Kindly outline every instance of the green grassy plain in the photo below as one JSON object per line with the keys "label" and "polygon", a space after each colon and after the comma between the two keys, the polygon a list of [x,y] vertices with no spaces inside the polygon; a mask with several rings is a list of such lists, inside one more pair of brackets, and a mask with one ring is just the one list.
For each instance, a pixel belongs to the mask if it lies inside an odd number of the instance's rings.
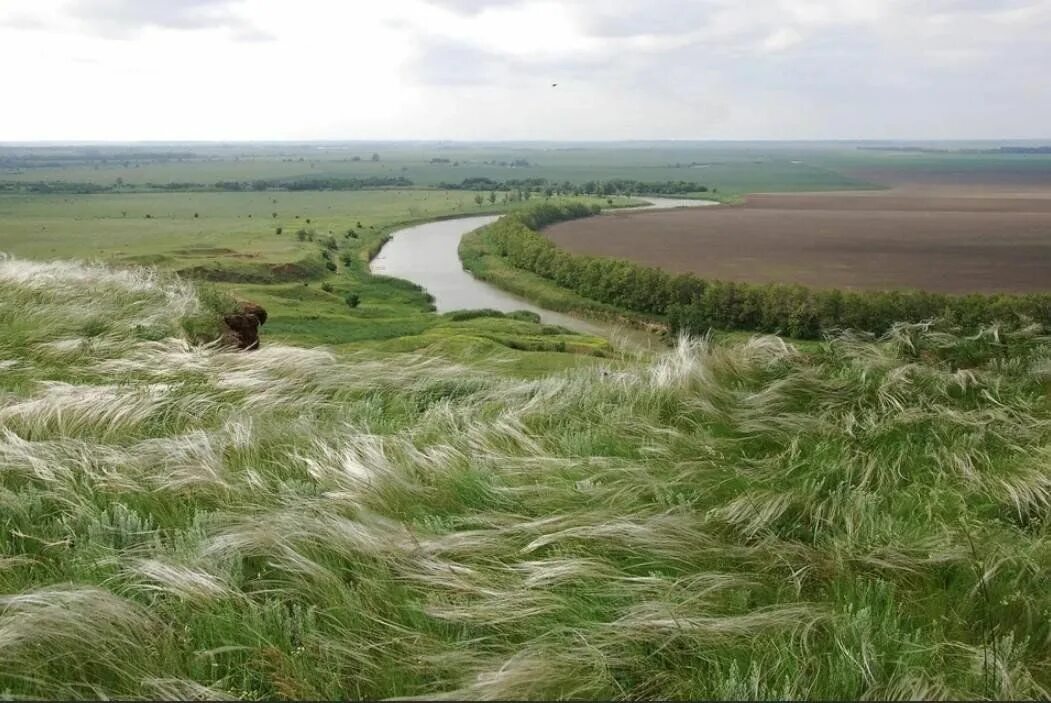
{"label": "green grassy plain", "polygon": [[[0,249],[27,258],[63,257],[96,258],[112,262],[139,260],[174,267],[200,259],[235,254],[237,258],[274,262],[290,261],[309,248],[294,236],[298,228],[314,229],[318,236],[332,234],[340,236],[360,222],[363,230],[388,227],[397,222],[422,220],[458,213],[470,214],[485,210],[474,203],[473,193],[423,190],[382,190],[343,192],[244,192],[134,193],[83,195],[0,195]],[[283,229],[282,235],[275,234],[277,226]]]}
{"label": "green grassy plain", "polygon": [[[426,218],[479,212],[472,193],[415,190],[342,193],[169,193],[0,197],[0,250],[18,256],[0,263],[0,698],[363,699],[410,696],[432,699],[1045,699],[1051,692],[1051,520],[1051,342],[1028,331],[961,336],[932,325],[897,326],[883,341],[847,334],[805,345],[739,334],[638,354],[513,315],[436,315],[425,292],[403,281],[368,275],[366,260],[393,227]],[[203,162],[29,168],[0,178],[115,178],[120,169],[179,180],[300,175],[302,147],[210,147]],[[713,185],[732,190],[846,187],[856,181],[818,169],[806,178],[795,151],[726,146],[739,176]],[[271,313],[256,353],[234,353],[192,344],[186,332],[215,322],[215,292],[260,302]],[[687,148],[614,154],[552,149],[547,168],[602,178],[690,160]],[[380,148],[381,164],[344,161],[353,151],[317,157],[325,168],[463,172],[462,167],[428,165],[428,154],[503,160],[519,149],[479,145],[470,149]],[[267,280],[265,272],[308,261],[302,278]],[[202,267],[215,281],[202,284],[170,273]],[[322,243],[332,230],[334,273],[322,266]],[[299,241],[297,229],[314,229],[314,241]],[[521,157],[545,163],[532,146]],[[100,259],[96,265],[51,260]],[[521,178],[534,168],[503,170]]]}
{"label": "green grassy plain", "polygon": [[[431,299],[419,289],[400,280],[371,276],[366,263],[390,232],[402,226],[441,217],[504,211],[515,203],[475,204],[473,193],[414,189],[340,192],[220,192],[127,193],[84,195],[0,195],[0,251],[25,259],[77,258],[124,266],[147,265],[201,279],[225,294],[262,305],[269,313],[263,339],[336,348],[368,345],[379,354],[385,348],[407,351],[429,347],[447,357],[481,359],[488,354],[511,349],[530,350],[505,368],[529,375],[540,369],[574,367],[581,361],[560,350],[588,355],[609,353],[608,344],[599,339],[552,333],[542,325],[494,317],[458,322],[431,313]],[[337,270],[328,271],[321,256],[325,239],[336,241],[330,257]],[[344,300],[350,292],[359,296],[360,304],[351,310]],[[297,231],[305,230],[312,239],[300,240]]]}
{"label": "green grassy plain", "polygon": [[[876,186],[872,183],[844,175],[823,165],[823,159],[838,152],[835,147],[795,146],[752,144],[625,144],[597,145],[524,144],[519,146],[475,144],[378,144],[270,147],[239,144],[225,148],[193,146],[168,148],[193,151],[194,155],[180,160],[143,158],[58,162],[53,166],[18,167],[0,168],[0,181],[66,181],[110,185],[120,179],[130,187],[148,184],[187,183],[213,184],[218,181],[278,178],[364,178],[376,176],[404,176],[419,186],[435,186],[443,182],[458,183],[469,177],[487,177],[495,180],[544,178],[554,182],[623,179],[650,181],[682,180],[698,182],[729,196],[758,191],[831,190]],[[526,160],[529,166],[512,166],[516,160]],[[370,161],[371,153],[380,153],[379,162]]]}
{"label": "green grassy plain", "polygon": [[[536,369],[532,379],[506,371],[522,354],[458,336],[465,364],[437,355],[361,349],[340,353],[270,342],[248,355],[192,346],[182,336],[186,321],[208,314],[191,284],[140,271],[5,259],[0,270],[0,698],[367,699],[406,696],[440,699],[1043,699],[1051,688],[1051,596],[1045,578],[1051,564],[1048,377],[1051,343],[1027,332],[962,338],[924,325],[899,327],[880,343],[845,335],[804,351],[772,336],[719,345],[695,340],[653,357],[598,360],[571,368]],[[493,334],[519,320],[487,321]]]}

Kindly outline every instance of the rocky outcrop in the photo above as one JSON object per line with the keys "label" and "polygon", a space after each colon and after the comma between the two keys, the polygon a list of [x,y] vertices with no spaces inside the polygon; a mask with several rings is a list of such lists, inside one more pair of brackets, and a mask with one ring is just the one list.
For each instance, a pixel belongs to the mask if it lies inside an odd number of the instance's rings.
{"label": "rocky outcrop", "polygon": [[224,316],[223,320],[225,328],[222,338],[222,343],[227,346],[243,350],[251,350],[258,349],[260,345],[259,336],[259,328],[265,323],[267,316],[265,309],[258,305],[248,302],[239,304],[237,310]]}

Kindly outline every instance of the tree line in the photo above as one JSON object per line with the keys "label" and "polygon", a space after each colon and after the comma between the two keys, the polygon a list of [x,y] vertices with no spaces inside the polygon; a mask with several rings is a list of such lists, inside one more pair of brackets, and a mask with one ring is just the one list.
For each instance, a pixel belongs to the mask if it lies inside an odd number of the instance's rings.
{"label": "tree line", "polygon": [[264,190],[309,191],[344,191],[388,187],[410,187],[414,185],[412,181],[402,176],[376,176],[361,178],[341,178],[337,177],[325,178],[317,177],[293,179],[258,179],[250,181],[220,181],[215,183],[215,188],[219,190],[235,191]]}
{"label": "tree line", "polygon": [[995,322],[1012,328],[1037,322],[1046,327],[1051,319],[1051,294],[981,294],[953,295],[911,290],[862,292],[812,288],[789,284],[754,284],[706,280],[692,274],[675,274],[622,259],[569,254],[537,231],[555,222],[590,216],[598,209],[585,206],[544,204],[502,218],[486,229],[486,241],[513,266],[534,273],[584,297],[643,314],[665,317],[673,330],[702,335],[711,328],[782,334],[801,339],[818,339],[831,330],[846,329],[882,334],[899,322],[921,322],[937,318],[969,330]]}
{"label": "tree line", "polygon": [[187,182],[149,183],[132,185],[126,184],[120,179],[110,184],[102,183],[55,181],[0,181],[0,193],[67,194],[96,194],[122,192],[175,192],[198,191],[208,192],[283,191],[349,191],[390,187],[412,187],[415,183],[402,176],[361,178],[312,178],[290,179],[259,179],[248,181],[219,181],[212,184]]}
{"label": "tree line", "polygon": [[647,194],[656,195],[679,195],[710,192],[707,186],[691,181],[641,181],[629,179],[617,179],[602,181],[592,180],[576,184],[569,181],[556,182],[543,178],[512,179],[498,180],[484,177],[472,177],[463,179],[460,183],[440,183],[439,188],[451,190],[486,191],[506,191],[519,190],[542,193],[549,195],[598,195],[602,196]]}

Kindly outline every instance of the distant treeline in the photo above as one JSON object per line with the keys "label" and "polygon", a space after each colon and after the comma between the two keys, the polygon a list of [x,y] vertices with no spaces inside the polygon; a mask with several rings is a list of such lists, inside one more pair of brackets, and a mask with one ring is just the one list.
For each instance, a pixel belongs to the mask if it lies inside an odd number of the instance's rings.
{"label": "distant treeline", "polygon": [[133,162],[166,162],[192,159],[197,156],[191,152],[153,151],[110,151],[94,148],[81,149],[62,147],[0,147],[0,168],[9,169],[80,166],[93,166],[115,164],[129,165]]}
{"label": "distant treeline", "polygon": [[916,146],[859,146],[858,150],[896,152],[950,154],[954,153],[965,154],[1051,154],[1051,146],[1026,147],[1022,146],[1004,146],[993,148],[968,148],[954,149]]}
{"label": "distant treeline", "polygon": [[577,184],[568,181],[558,182],[540,178],[496,180],[484,177],[465,178],[461,183],[440,183],[439,188],[454,190],[485,191],[503,191],[524,190],[534,192],[544,192],[550,195],[580,195],[584,194],[605,196],[645,194],[662,195],[677,195],[708,192],[709,188],[699,183],[688,181],[660,181],[650,182],[627,179],[617,179],[602,181],[593,180]]}
{"label": "distant treeline", "polygon": [[110,192],[116,190],[116,186],[91,183],[65,182],[58,181],[52,182],[34,182],[6,181],[0,183],[0,193],[24,193],[47,194],[90,194]]}
{"label": "distant treeline", "polygon": [[529,271],[587,298],[643,314],[665,316],[673,330],[702,335],[711,328],[785,334],[799,339],[816,339],[832,329],[850,329],[882,334],[898,322],[920,322],[936,318],[971,329],[997,321],[1013,327],[1036,321],[1046,326],[1051,318],[1051,295],[949,295],[917,291],[863,292],[813,289],[797,285],[776,284],[764,285],[705,280],[691,274],[674,274],[621,259],[575,255],[559,248],[536,230],[552,223],[591,215],[593,211],[585,206],[561,206],[546,204],[504,217],[486,229],[486,239],[512,266]]}
{"label": "distant treeline", "polygon": [[264,179],[247,181],[219,181],[213,184],[186,182],[150,183],[131,185],[121,183],[105,184],[82,182],[44,181],[0,181],[0,193],[71,194],[90,194],[145,191],[150,192],[222,191],[231,192],[280,190],[285,191],[347,191],[389,187],[411,187],[414,183],[406,177],[387,177],[345,178]]}
{"label": "distant treeline", "polygon": [[215,189],[228,191],[275,190],[300,191],[344,191],[388,187],[410,187],[414,185],[412,181],[402,176],[351,178],[322,178],[318,177],[291,179],[260,179],[249,181],[220,181],[215,183]]}

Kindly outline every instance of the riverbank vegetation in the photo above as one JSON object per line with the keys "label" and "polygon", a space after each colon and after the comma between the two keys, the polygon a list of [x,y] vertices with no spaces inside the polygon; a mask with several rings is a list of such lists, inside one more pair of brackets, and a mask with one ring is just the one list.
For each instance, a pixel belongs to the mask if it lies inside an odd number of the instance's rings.
{"label": "riverbank vegetation", "polygon": [[[547,224],[592,214],[580,209],[539,206],[500,219],[473,239],[466,265],[470,268],[485,251],[505,259],[510,267],[522,269],[554,283],[586,299],[634,313],[665,318],[672,330],[702,335],[713,329],[785,334],[797,339],[819,339],[831,331],[846,329],[882,335],[899,322],[918,323],[938,319],[969,333],[993,323],[1013,330],[1035,324],[1044,329],[1051,321],[1051,294],[950,295],[919,291],[849,291],[814,289],[796,285],[766,285],[704,280],[691,274],[674,274],[621,259],[575,255],[562,250],[537,231]],[[490,279],[498,282],[490,265]]]}
{"label": "riverbank vegetation", "polygon": [[1051,503],[1045,456],[1051,433],[1046,395],[1051,344],[1031,331],[961,338],[926,325],[898,325],[877,343],[842,334],[804,352],[773,336],[722,346],[694,339],[652,359],[625,359],[525,380],[469,362],[457,364],[431,356],[346,353],[268,343],[255,353],[231,353],[189,343],[185,322],[208,310],[193,285],[145,270],[7,260],[0,262],[0,502],[5,523],[0,540],[0,694],[11,697],[108,698],[581,698],[1035,698],[1048,696],[1051,598],[1045,584],[1051,549],[1045,517]]}

